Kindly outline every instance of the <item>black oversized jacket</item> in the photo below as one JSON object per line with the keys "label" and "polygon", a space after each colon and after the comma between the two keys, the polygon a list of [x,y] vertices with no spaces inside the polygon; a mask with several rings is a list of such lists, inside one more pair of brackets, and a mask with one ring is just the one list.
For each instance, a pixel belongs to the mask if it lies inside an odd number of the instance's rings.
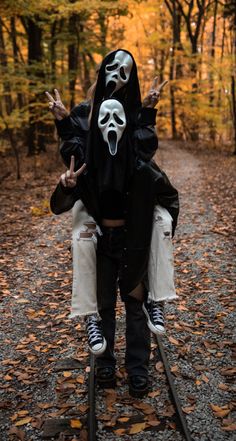
{"label": "black oversized jacket", "polygon": [[[130,179],[125,199],[125,241],[121,266],[120,285],[121,293],[130,293],[146,276],[152,229],[154,205],[159,204],[167,209],[173,218],[173,235],[176,227],[179,209],[178,194],[177,190],[173,187],[165,174],[154,162],[149,160],[157,148],[157,139],[154,127],[155,121],[155,109],[142,109],[137,118],[137,125],[134,131],[134,142],[138,153],[134,172]],[[84,158],[88,125],[87,120],[89,109],[88,105],[83,104],[74,109],[70,117],[57,123],[58,132],[62,139],[61,153],[65,163],[69,166],[71,154],[76,157],[76,169],[84,162]],[[96,193],[90,185],[88,175],[83,174],[78,179],[76,187],[72,189],[64,188],[60,182],[51,196],[51,209],[55,214],[59,214],[72,208],[77,199],[81,199],[89,212],[100,226],[101,224],[101,216]]]}
{"label": "black oversized jacket", "polygon": [[[88,118],[90,111],[90,106],[89,102],[83,102],[74,108],[69,116],[60,121],[56,120],[55,121],[59,137],[61,138],[60,152],[66,166],[69,167],[71,155],[75,155],[75,169],[78,169],[82,165],[85,160],[86,143],[89,129],[88,122]],[[156,109],[148,108],[141,108],[137,116],[136,126],[134,128],[134,142],[138,150],[137,154],[139,158],[148,161],[153,157],[158,147],[158,140],[154,126],[155,127]]]}

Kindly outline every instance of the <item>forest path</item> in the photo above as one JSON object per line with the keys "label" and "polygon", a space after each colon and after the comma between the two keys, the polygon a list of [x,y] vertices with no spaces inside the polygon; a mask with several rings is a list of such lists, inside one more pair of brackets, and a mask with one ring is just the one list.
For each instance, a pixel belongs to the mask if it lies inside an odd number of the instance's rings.
{"label": "forest path", "polygon": [[[1,237],[1,320],[0,329],[2,373],[0,407],[2,411],[0,422],[2,441],[14,439],[14,433],[26,440],[35,441],[41,439],[41,427],[45,418],[62,415],[71,418],[78,413],[86,412],[86,368],[88,364],[86,340],[83,326],[68,319],[72,277],[70,252],[71,214],[67,213],[58,217],[47,214],[46,202],[60,173],[50,175],[49,184],[44,184],[42,179],[31,182],[27,178],[13,185],[9,177],[0,188],[2,218],[1,225],[4,233]],[[234,372],[232,365],[234,313],[233,296],[235,286],[233,278],[233,207],[235,199],[235,158],[225,154],[210,152],[206,153],[182,149],[177,143],[162,141],[157,156],[157,162],[163,168],[180,192],[181,212],[174,242],[175,248],[176,286],[180,301],[166,305],[167,336],[163,340],[181,400],[194,441],[220,440],[233,440],[232,430],[235,426],[232,376]],[[119,370],[119,386],[116,393],[99,394],[98,412],[99,422],[98,440],[128,439],[139,440],[144,436],[148,440],[182,440],[182,436],[175,429],[174,413],[166,391],[165,380],[160,363],[156,364],[154,343],[150,370],[153,394],[143,401],[147,405],[137,407],[137,400],[131,400],[128,395],[123,367],[124,357],[124,322],[122,316],[122,306],[119,302],[118,309],[117,350]],[[56,362],[76,356],[82,363],[79,371],[55,371]],[[138,434],[130,435],[134,423]],[[84,439],[86,435],[83,430],[79,439]],[[148,418],[152,420],[153,427],[149,425]],[[122,418],[129,419],[125,422],[118,419]],[[9,435],[9,427],[13,434]]]}

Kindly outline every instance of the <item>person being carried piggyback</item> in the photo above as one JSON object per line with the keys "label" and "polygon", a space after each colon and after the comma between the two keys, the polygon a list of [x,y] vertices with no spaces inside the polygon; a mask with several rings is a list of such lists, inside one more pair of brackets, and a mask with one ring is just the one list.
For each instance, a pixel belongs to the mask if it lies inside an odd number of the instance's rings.
{"label": "person being carried piggyback", "polygon": [[49,105],[55,117],[58,133],[62,140],[60,151],[68,170],[62,174],[60,181],[51,198],[51,210],[57,215],[73,207],[73,285],[71,317],[85,317],[89,348],[97,357],[97,380],[101,387],[112,387],[115,382],[115,368],[116,362],[114,354],[115,320],[115,308],[118,282],[121,296],[126,308],[126,368],[128,373],[130,394],[141,397],[148,391],[148,363],[150,352],[150,330],[155,333],[164,333],[163,301],[176,298],[173,276],[173,261],[172,238],[177,222],[179,207],[177,190],[171,185],[166,175],[151,159],[157,148],[158,143],[155,129],[156,105],[165,82],[158,87],[156,79],[142,106],[135,60],[128,51],[120,49],[108,54],[101,64],[96,82],[87,101],[75,107],[69,116],[56,89],[56,100],[48,93]]}

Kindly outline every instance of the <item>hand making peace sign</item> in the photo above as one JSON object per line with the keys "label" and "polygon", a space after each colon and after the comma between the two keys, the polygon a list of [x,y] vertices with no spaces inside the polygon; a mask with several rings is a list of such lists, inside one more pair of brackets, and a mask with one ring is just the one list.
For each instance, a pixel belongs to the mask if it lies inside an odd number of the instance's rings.
{"label": "hand making peace sign", "polygon": [[163,88],[168,82],[168,80],[163,81],[157,88],[158,81],[158,77],[156,76],[153,81],[151,88],[147,95],[144,99],[142,104],[144,108],[145,107],[154,108],[159,101],[160,99],[160,95],[161,91]]}
{"label": "hand making peace sign", "polygon": [[57,89],[54,89],[54,91],[56,99],[54,99],[52,95],[48,92],[45,92],[46,95],[49,101],[49,108],[57,120],[61,120],[69,115],[69,113],[62,102],[60,95]]}
{"label": "hand making peace sign", "polygon": [[77,171],[74,171],[75,161],[75,160],[74,156],[71,156],[70,168],[66,172],[61,175],[60,180],[60,181],[64,187],[67,187],[72,188],[76,186],[77,181],[77,177],[81,175],[86,167],[86,166],[85,162]]}

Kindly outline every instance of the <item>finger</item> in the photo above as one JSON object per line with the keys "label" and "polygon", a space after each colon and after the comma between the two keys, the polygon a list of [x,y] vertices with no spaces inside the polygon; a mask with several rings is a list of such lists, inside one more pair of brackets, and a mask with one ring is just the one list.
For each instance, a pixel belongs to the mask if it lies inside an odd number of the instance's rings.
{"label": "finger", "polygon": [[166,81],[163,81],[157,89],[157,91],[159,91],[160,92],[168,82],[168,80],[164,80]]}
{"label": "finger", "polygon": [[86,164],[85,163],[75,172],[74,173],[74,177],[76,177],[83,173],[84,169],[86,168]]}
{"label": "finger", "polygon": [[65,173],[65,177],[66,181],[69,179],[71,179],[71,174],[70,170],[67,170]]}
{"label": "finger", "polygon": [[75,160],[74,156],[72,154],[71,158],[70,167],[69,172],[70,170],[70,174],[72,174],[74,172]]}
{"label": "finger", "polygon": [[159,92],[156,90],[151,89],[149,93],[149,97],[151,97],[151,98],[157,95]]}
{"label": "finger", "polygon": [[156,76],[156,78],[155,76],[152,84],[151,89],[156,89],[157,88],[158,80],[158,76]]}
{"label": "finger", "polygon": [[70,178],[66,180],[66,181],[68,187],[75,186],[76,184],[76,180],[74,178]]}
{"label": "finger", "polygon": [[66,178],[65,174],[62,174],[60,180],[62,183],[65,188],[67,186],[66,182]]}
{"label": "finger", "polygon": [[61,101],[61,98],[59,93],[57,89],[54,89],[55,94],[56,98],[57,101]]}
{"label": "finger", "polygon": [[50,102],[54,103],[55,101],[51,94],[50,93],[46,91],[45,93]]}

